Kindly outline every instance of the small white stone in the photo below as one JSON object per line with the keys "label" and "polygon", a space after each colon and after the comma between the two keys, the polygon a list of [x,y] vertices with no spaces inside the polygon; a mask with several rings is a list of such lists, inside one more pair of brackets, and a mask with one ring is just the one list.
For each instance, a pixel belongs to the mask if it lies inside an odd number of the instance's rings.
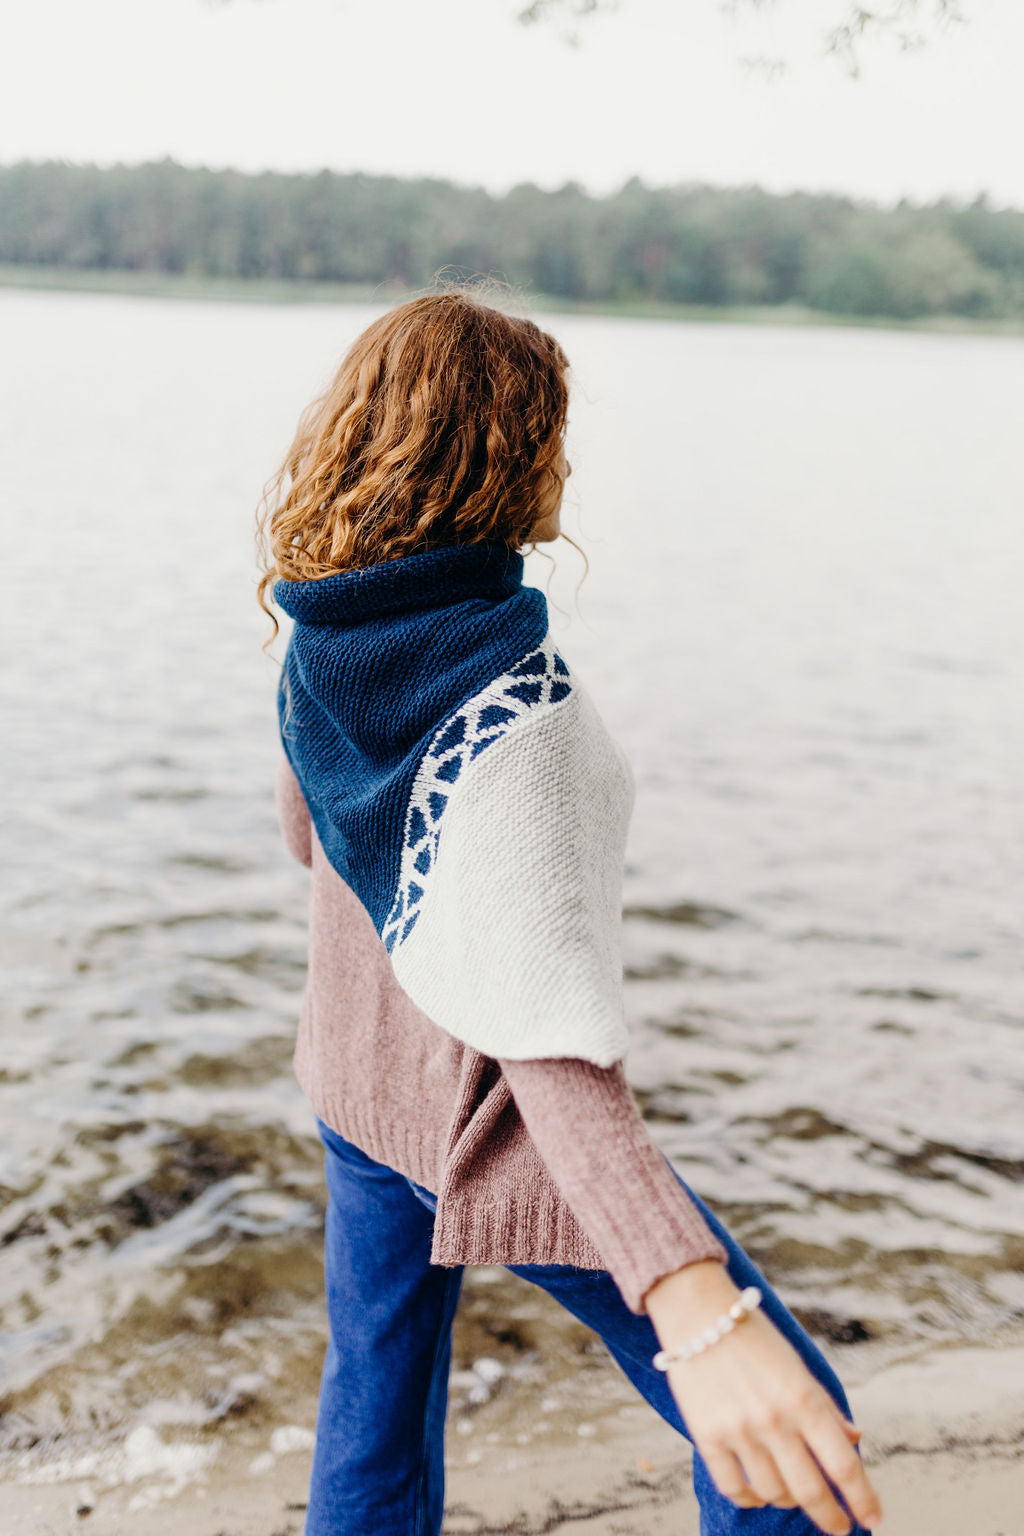
{"label": "small white stone", "polygon": [[590,1423],[582,1423],[577,1426],[577,1434],[582,1437],[586,1437],[593,1436],[596,1432],[595,1426]]}
{"label": "small white stone", "polygon": [[273,1431],[270,1440],[271,1451],[276,1455],[282,1455],[312,1449],[315,1442],[315,1434],[305,1426],[290,1424],[280,1426]]}

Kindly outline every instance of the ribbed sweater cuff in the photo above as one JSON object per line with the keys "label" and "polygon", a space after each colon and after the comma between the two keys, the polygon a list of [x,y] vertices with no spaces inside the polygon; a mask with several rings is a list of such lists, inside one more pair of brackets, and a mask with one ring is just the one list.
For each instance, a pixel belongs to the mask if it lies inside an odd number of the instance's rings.
{"label": "ribbed sweater cuff", "polygon": [[676,1181],[670,1165],[665,1162],[671,1183],[653,1178],[642,1192],[636,1180],[622,1183],[620,1199],[642,1200],[645,1206],[648,1228],[641,1238],[619,1228],[619,1245],[611,1247],[608,1265],[630,1310],[638,1314],[646,1312],[643,1297],[658,1280],[688,1264],[709,1258],[727,1263],[728,1252],[696,1211],[685,1192]]}

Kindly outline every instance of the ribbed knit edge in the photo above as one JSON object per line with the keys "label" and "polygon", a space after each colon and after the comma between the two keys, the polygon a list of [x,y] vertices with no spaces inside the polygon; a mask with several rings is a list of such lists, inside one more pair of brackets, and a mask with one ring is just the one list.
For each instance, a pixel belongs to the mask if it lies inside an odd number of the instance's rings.
{"label": "ribbed knit edge", "polygon": [[[644,1314],[643,1297],[658,1279],[702,1258],[727,1262],[729,1256],[678,1183],[663,1153],[654,1153],[666,1166],[651,1168],[638,1191],[636,1166],[603,1170],[601,1187],[604,1218],[614,1232],[616,1212],[633,1208],[641,1192],[651,1224],[642,1260],[638,1260],[628,1241],[620,1241],[612,1264],[604,1257],[557,1189],[532,1188],[527,1202],[519,1204],[512,1190],[504,1200],[481,1200],[470,1187],[463,1193],[451,1191],[437,1201],[430,1260],[440,1266],[531,1264],[557,1264],[611,1273],[630,1312]],[[314,1075],[305,1031],[300,1025],[292,1064],[299,1084],[317,1116],[375,1160],[400,1169],[436,1195],[445,1171],[432,1165],[437,1150],[406,1124],[382,1123],[369,1105],[349,1103],[340,1093],[327,1091]],[[486,1139],[486,1128],[473,1125],[467,1139],[472,1146]]]}
{"label": "ribbed knit edge", "polygon": [[[679,1198],[664,1195],[654,1186],[647,1191],[647,1206],[654,1238],[645,1249],[642,1262],[638,1261],[629,1247],[625,1245],[615,1261],[615,1277],[628,1307],[635,1313],[643,1313],[643,1296],[658,1280],[693,1262],[710,1258],[727,1263],[728,1252],[695,1210],[692,1219],[687,1212],[689,1202],[683,1190],[676,1184]],[[635,1180],[629,1187],[609,1191],[610,1200],[618,1195],[620,1199],[637,1199]]]}
{"label": "ribbed knit edge", "polygon": [[300,1025],[293,1061],[293,1066],[298,1083],[316,1115],[340,1135],[351,1141],[374,1160],[401,1171],[432,1192],[437,1190],[440,1170],[436,1166],[436,1145],[406,1123],[382,1123],[374,1108],[364,1103],[353,1103],[320,1081],[314,1073],[312,1056],[307,1047],[306,1032]]}
{"label": "ribbed knit edge", "polygon": [[[587,1270],[609,1270],[608,1263],[575,1219],[567,1219],[568,1208],[562,1200],[536,1196],[526,1208],[507,1202],[480,1202],[472,1197],[449,1199],[434,1226],[431,1262],[442,1265],[475,1264],[568,1264]],[[627,1246],[618,1257],[613,1274],[628,1309],[638,1315],[644,1314],[643,1296],[661,1278],[697,1260],[712,1259],[727,1262],[727,1251],[699,1217],[691,1223],[686,1220],[685,1207],[652,1191],[648,1210],[656,1241],[645,1249],[642,1262],[633,1261]],[[635,1182],[629,1190],[609,1190],[609,1205],[618,1193],[636,1199]]]}
{"label": "ribbed knit edge", "polygon": [[[605,1261],[556,1190],[533,1191],[529,1204],[518,1205],[511,1190],[507,1200],[482,1202],[472,1192],[439,1200],[433,1231],[431,1262],[440,1265],[532,1263],[559,1263],[597,1271],[607,1268]],[[375,1160],[400,1169],[437,1195],[443,1170],[432,1165],[437,1151],[406,1124],[382,1123],[371,1106],[349,1103],[341,1094],[329,1091],[315,1076],[305,1030],[300,1025],[293,1062],[296,1077],[315,1114],[339,1134],[352,1141]]]}
{"label": "ribbed knit edge", "polygon": [[601,1254],[572,1218],[561,1198],[543,1191],[531,1198],[529,1205],[518,1205],[512,1200],[483,1202],[471,1196],[449,1198],[439,1210],[434,1228],[431,1262],[443,1265],[468,1264],[564,1264],[599,1272],[607,1267]]}

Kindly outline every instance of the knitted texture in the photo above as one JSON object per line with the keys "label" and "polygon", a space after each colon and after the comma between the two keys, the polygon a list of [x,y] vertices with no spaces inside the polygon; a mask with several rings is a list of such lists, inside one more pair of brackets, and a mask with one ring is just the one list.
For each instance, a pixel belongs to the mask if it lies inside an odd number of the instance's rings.
{"label": "knitted texture", "polygon": [[[271,591],[275,602],[296,621],[286,651],[278,699],[283,745],[299,780],[318,836],[332,865],[360,896],[380,934],[398,891],[407,814],[413,783],[439,727],[493,680],[540,646],[548,629],[544,594],[522,586],[523,557],[500,544],[482,542],[426,552],[309,581],[276,580]],[[291,693],[291,710],[286,720],[284,677]]]}
{"label": "knitted texture", "polygon": [[505,734],[514,722],[533,710],[562,701],[571,691],[568,668],[548,638],[541,647],[525,657],[450,716],[435,733],[416,773],[406,816],[398,891],[381,933],[389,953],[409,936],[419,917],[423,886],[436,860],[444,814],[450,802],[453,787],[469,764]]}
{"label": "knitted texture", "polygon": [[328,861],[294,773],[282,755],[276,787],[278,813],[287,848],[311,873],[308,968],[293,1059],[297,1079],[318,1116],[371,1156],[438,1194],[431,1258],[437,1264],[557,1263],[610,1271],[631,1311],[642,1313],[644,1294],[658,1278],[698,1259],[728,1257],[651,1138],[620,1062],[605,1068],[580,1059],[491,1060],[455,1039],[420,1010],[404,991],[366,909]]}
{"label": "knitted texture", "polygon": [[[295,620],[286,655],[279,698],[282,739],[328,859],[364,903],[409,998],[457,1039],[494,1058],[578,1057],[606,1067],[624,1056],[628,1041],[622,1006],[621,876],[634,789],[629,764],[548,633],[544,594],[522,585],[523,557],[500,544],[488,542],[443,548],[310,582],[277,581],[272,595]],[[286,714],[284,677],[292,700]]]}

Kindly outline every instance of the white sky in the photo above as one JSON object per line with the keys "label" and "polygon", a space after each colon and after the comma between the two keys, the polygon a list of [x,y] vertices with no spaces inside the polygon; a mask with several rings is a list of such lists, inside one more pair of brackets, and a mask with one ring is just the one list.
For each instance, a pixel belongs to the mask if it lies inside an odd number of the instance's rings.
{"label": "white sky", "polygon": [[[1024,206],[1024,97],[1020,83],[1024,44],[1023,0],[964,0],[969,25],[936,33],[926,51],[902,53],[892,44],[865,49],[863,78],[853,81],[823,52],[822,33],[839,0],[777,0],[771,18],[730,19],[718,0],[622,0],[619,11],[581,25],[582,46],[566,46],[557,25],[523,27],[514,22],[515,0],[0,0],[0,161],[50,157],[107,164],[171,156],[190,165],[435,175],[500,191],[527,179],[549,188],[573,178],[595,193],[613,190],[635,173],[653,185],[689,180],[845,192],[886,202],[989,191],[996,203]],[[744,65],[745,56],[782,53],[788,70],[773,79]]]}

